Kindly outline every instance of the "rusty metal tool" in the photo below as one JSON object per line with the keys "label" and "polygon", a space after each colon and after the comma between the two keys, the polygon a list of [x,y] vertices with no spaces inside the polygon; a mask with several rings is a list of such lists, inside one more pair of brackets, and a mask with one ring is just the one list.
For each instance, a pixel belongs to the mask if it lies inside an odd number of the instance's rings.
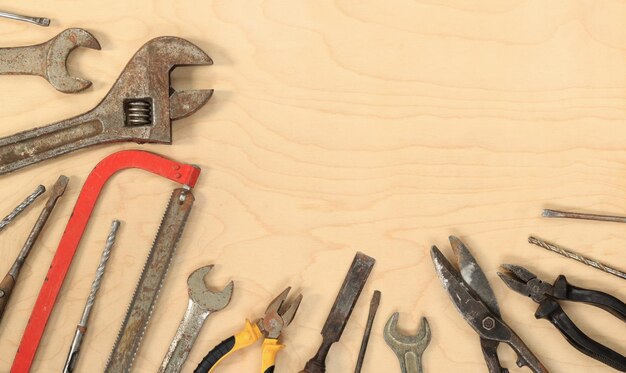
{"label": "rusty metal tool", "polygon": [[276,353],[285,347],[279,343],[278,339],[283,331],[293,320],[301,302],[302,298],[301,294],[297,296],[290,302],[286,301],[291,288],[287,287],[281,294],[271,301],[267,308],[263,317],[252,323],[248,320],[246,320],[244,329],[238,333],[226,339],[219,344],[206,355],[194,371],[194,373],[205,373],[212,372],[217,365],[233,352],[248,347],[263,337],[261,373],[274,373]]}
{"label": "rusty metal tool", "polygon": [[17,14],[4,11],[0,11],[0,17],[20,21],[26,22],[45,27],[48,27],[50,24],[50,19],[42,17],[34,17]]}
{"label": "rusty metal tool", "polygon": [[30,316],[11,369],[11,373],[18,373],[29,372],[48,320],[54,308],[55,303],[76,252],[102,189],[108,180],[116,173],[125,169],[135,168],[144,170],[192,188],[196,183],[201,170],[195,166],[173,161],[153,153],[135,150],[127,150],[114,153],[105,158],[97,164],[87,178],[82,188],[55,254]]}
{"label": "rusty metal tool", "polygon": [[116,237],[120,224],[119,220],[114,220],[111,225],[110,231],[107,237],[101,259],[97,269],[95,278],[92,283],[89,295],[79,323],[78,323],[74,337],[72,341],[69,353],[64,366],[63,373],[70,373],[74,371],[78,358],[83,338],[87,331],[87,326],[90,315],[104,274],[106,265],[110,257],[111,250],[115,242]]}
{"label": "rusty metal tool", "polygon": [[69,180],[66,176],[61,175],[52,188],[51,194],[46,204],[42,210],[19,254],[9,271],[0,284],[0,321],[4,314],[6,307],[17,281],[18,276],[25,261],[47,221],[58,200],[64,193]]}
{"label": "rusty metal tool", "polygon": [[528,242],[532,244],[563,256],[577,261],[592,267],[626,280],[626,272],[622,271],[610,266],[586,257],[561,247],[532,236],[528,238]]}
{"label": "rusty metal tool", "polygon": [[130,372],[135,357],[138,351],[162,285],[195,199],[189,188],[176,188],[172,195],[156,237],[131,301],[121,328],[105,369],[106,373],[113,373]]}
{"label": "rusty metal tool", "polygon": [[558,276],[552,285],[539,279],[536,275],[525,268],[517,265],[503,264],[502,268],[506,271],[497,273],[509,288],[521,294],[530,298],[540,305],[535,313],[535,319],[544,318],[553,324],[571,345],[581,352],[619,371],[626,372],[626,357],[592,339],[577,327],[561,307],[560,301],[580,302],[600,308],[612,314],[622,321],[626,322],[626,304],[615,297],[602,291],[586,289],[571,285],[563,275]]}
{"label": "rusty metal tool", "polygon": [[213,90],[176,91],[171,87],[170,76],[171,71],[178,66],[197,65],[209,65],[213,63],[208,55],[195,45],[183,39],[175,37],[159,37],[148,42],[136,52],[104,99],[93,109],[81,115],[42,127],[26,131],[0,139],[0,174],[4,174],[32,164],[87,147],[99,144],[118,142],[159,143],[172,144],[172,121],[180,119],[193,114],[210,99]]}
{"label": "rusty metal tool", "polygon": [[[56,89],[64,93],[75,93],[86,89],[91,86],[92,82],[76,77],[71,77],[67,69],[66,62],[69,55],[75,48],[82,47],[99,50],[100,46],[95,37],[85,30],[77,28],[66,29],[49,41],[38,45],[17,47],[0,48],[0,75],[34,75],[43,77]],[[49,143],[54,144],[58,139],[49,138]],[[1,153],[0,159],[4,158],[7,154]],[[26,136],[25,132],[21,134],[22,136]]]}
{"label": "rusty metal tool", "polygon": [[385,340],[387,344],[394,352],[399,360],[402,373],[423,373],[422,360],[423,353],[429,345],[431,338],[431,333],[429,324],[426,318],[422,317],[417,334],[412,336],[403,334],[399,331],[397,326],[399,315],[397,312],[390,317],[385,326],[383,334]]}
{"label": "rusty metal tool", "polygon": [[453,303],[459,312],[480,337],[481,347],[488,369],[490,373],[504,373],[509,371],[501,366],[497,352],[497,348],[500,343],[507,343],[517,354],[517,363],[519,367],[527,366],[535,373],[545,373],[549,372],[518,335],[502,320],[500,310],[494,293],[484,273],[466,246],[456,237],[450,235],[449,239],[458,265],[458,269],[453,266],[435,245],[431,250],[431,256],[438,276]]}
{"label": "rusty metal tool", "polygon": [[305,364],[305,368],[299,373],[322,373],[326,371],[325,361],[330,349],[335,342],[339,341],[344,329],[375,262],[375,259],[368,256],[362,253],[358,252],[355,257],[332,307],[325,324],[321,332],[323,339],[321,346],[315,355]]}
{"label": "rusty metal tool", "polygon": [[208,265],[195,270],[188,278],[188,288],[189,300],[186,312],[177,330],[174,338],[158,371],[160,373],[175,373],[180,372],[206,319],[211,313],[219,311],[226,307],[230,302],[232,295],[234,285],[231,280],[221,292],[214,292],[208,289],[203,278],[212,270],[213,265]]}
{"label": "rusty metal tool", "polygon": [[0,232],[9,224],[22,212],[29,206],[42,194],[46,191],[45,187],[43,185],[39,185],[38,187],[17,206],[4,218],[0,222]]}
{"label": "rusty metal tool", "polygon": [[362,368],[364,358],[367,348],[373,324],[380,302],[381,292],[377,290],[375,290],[371,299],[369,312],[364,334],[358,356],[357,361],[355,368],[355,373],[360,373]]}
{"label": "rusty metal tool", "polygon": [[555,218],[566,218],[573,219],[588,220],[610,222],[626,223],[626,217],[619,216],[605,215],[595,214],[581,213],[562,211],[558,210],[544,209],[542,213],[542,217]]}

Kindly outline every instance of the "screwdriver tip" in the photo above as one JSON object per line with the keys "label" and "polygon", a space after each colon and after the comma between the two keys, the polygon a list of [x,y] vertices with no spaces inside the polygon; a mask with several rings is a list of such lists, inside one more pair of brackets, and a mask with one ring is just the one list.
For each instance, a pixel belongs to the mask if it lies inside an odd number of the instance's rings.
{"label": "screwdriver tip", "polygon": [[544,209],[542,212],[542,217],[559,217],[563,215],[559,212],[554,210],[547,209]]}

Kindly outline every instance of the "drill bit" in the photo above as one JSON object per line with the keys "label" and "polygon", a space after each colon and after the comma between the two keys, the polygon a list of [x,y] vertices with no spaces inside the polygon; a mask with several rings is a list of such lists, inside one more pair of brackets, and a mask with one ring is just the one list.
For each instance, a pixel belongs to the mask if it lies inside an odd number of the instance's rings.
{"label": "drill bit", "polygon": [[23,211],[30,205],[42,194],[46,191],[45,187],[43,185],[39,185],[34,192],[27,197],[12,211],[7,215],[4,219],[0,220],[0,232],[19,215]]}
{"label": "drill bit", "polygon": [[606,215],[591,214],[570,212],[556,210],[544,209],[542,213],[542,217],[557,218],[561,218],[580,219],[585,220],[604,221],[613,222],[626,223],[626,217]]}
{"label": "drill bit", "polygon": [[375,290],[372,297],[366,326],[364,334],[355,369],[355,373],[360,373],[363,363],[364,358],[368,344],[374,320],[376,314],[380,303],[381,291]]}
{"label": "drill bit", "polygon": [[91,286],[91,289],[80,321],[76,329],[75,335],[72,341],[71,347],[64,367],[63,373],[69,373],[73,372],[75,367],[80,350],[82,340],[87,330],[87,325],[90,314],[95,301],[96,295],[99,289],[106,265],[109,259],[111,250],[114,244],[120,223],[117,219],[112,222],[109,234],[106,240],[104,250],[102,254],[100,262],[97,269],[95,278]]}
{"label": "drill bit", "polygon": [[604,264],[590,259],[573,252],[557,246],[534,237],[530,236],[528,239],[528,242],[566,257],[577,261],[605,272],[626,280],[626,272],[624,272],[608,266]]}

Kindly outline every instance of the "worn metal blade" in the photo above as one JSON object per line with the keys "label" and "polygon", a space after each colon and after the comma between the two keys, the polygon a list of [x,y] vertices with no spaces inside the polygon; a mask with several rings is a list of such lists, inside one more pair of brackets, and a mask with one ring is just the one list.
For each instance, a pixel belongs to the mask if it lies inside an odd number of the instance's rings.
{"label": "worn metal blade", "polygon": [[332,345],[339,340],[362,290],[367,280],[376,260],[362,253],[358,252],[355,257],[332,307],[321,333],[323,338],[322,342],[316,354],[305,364],[305,368],[299,373],[325,373],[325,361],[328,353]]}
{"label": "worn metal blade", "polygon": [[487,335],[481,326],[482,316],[490,312],[486,305],[469,289],[457,271],[436,246],[431,247],[431,257],[433,261],[436,272],[443,286],[446,290],[457,310],[470,325],[483,337],[489,339],[493,339],[493,335]]}
{"label": "worn metal blade", "polygon": [[138,350],[161,287],[166,275],[178,242],[181,236],[188,216],[194,201],[194,195],[186,188],[179,188],[174,190],[140,278],[106,367],[104,372],[111,373],[123,373],[130,372],[135,356]]}
{"label": "worn metal blade", "polygon": [[321,332],[325,342],[335,342],[339,340],[355,305],[374,265],[376,260],[360,252],[358,252],[355,257],[343,283]]}
{"label": "worn metal blade", "polygon": [[466,284],[468,285],[489,309],[493,314],[499,317],[501,316],[500,310],[494,293],[484,273],[469,250],[461,240],[454,236],[450,236],[449,240],[458,263],[461,276]]}

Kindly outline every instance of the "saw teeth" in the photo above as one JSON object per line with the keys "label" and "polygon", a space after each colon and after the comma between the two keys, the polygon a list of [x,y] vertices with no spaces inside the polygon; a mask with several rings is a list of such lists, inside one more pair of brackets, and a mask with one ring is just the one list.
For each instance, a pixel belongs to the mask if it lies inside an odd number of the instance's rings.
{"label": "saw teeth", "polygon": [[[115,355],[127,327],[128,322],[131,316],[130,313],[137,300],[139,292],[139,286],[146,275],[148,266],[154,257],[157,240],[160,236],[170,209],[173,204],[182,204],[186,199],[181,197],[184,195],[193,197],[189,189],[183,188],[177,188],[172,193],[151,248],[132,296],[131,301],[128,306],[123,323],[118,333],[116,341],[107,361],[105,372],[109,371]],[[141,327],[136,338],[138,338],[138,343],[134,346],[130,345],[133,349],[130,360],[125,368],[124,372],[129,373],[146,330],[158,298],[161,288],[169,270],[170,265],[182,235],[193,202],[192,198],[190,207],[180,223],[180,227],[174,231],[180,232],[176,237],[171,248],[167,248],[170,251],[169,256],[164,264],[163,273],[159,282],[158,287],[154,290],[155,294],[152,302],[147,313],[146,321]],[[182,211],[177,214],[185,213],[186,212]]]}

